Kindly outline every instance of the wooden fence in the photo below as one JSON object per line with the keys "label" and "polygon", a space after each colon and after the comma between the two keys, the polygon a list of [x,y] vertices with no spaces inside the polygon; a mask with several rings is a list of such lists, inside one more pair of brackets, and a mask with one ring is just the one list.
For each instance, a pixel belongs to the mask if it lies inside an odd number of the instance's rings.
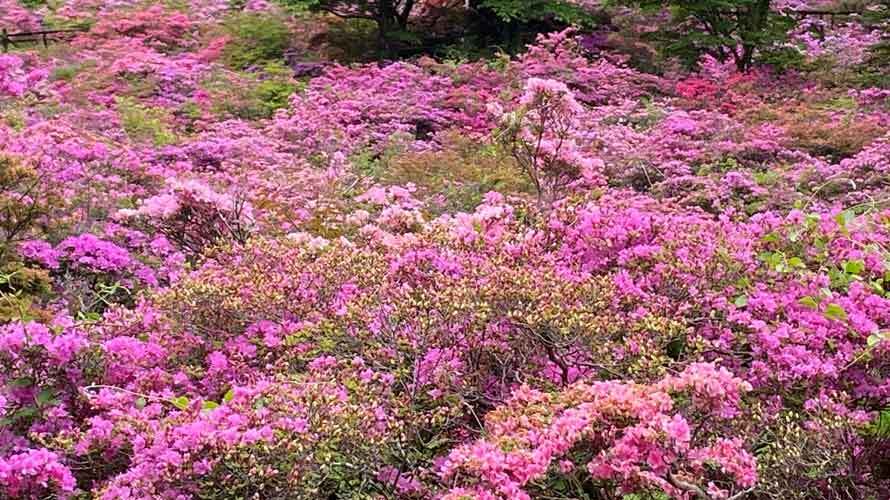
{"label": "wooden fence", "polygon": [[26,32],[9,33],[5,27],[0,32],[0,46],[3,52],[7,52],[10,47],[14,47],[26,44],[43,44],[46,48],[50,41],[54,41],[74,36],[74,34],[88,31],[88,28],[75,28]]}
{"label": "wooden fence", "polygon": [[828,19],[831,27],[833,28],[836,24],[836,19],[840,17],[845,17],[862,14],[862,11],[848,10],[843,11],[839,10],[818,10],[812,9],[810,10],[797,10],[793,11],[793,14],[800,17],[816,17],[822,20]]}

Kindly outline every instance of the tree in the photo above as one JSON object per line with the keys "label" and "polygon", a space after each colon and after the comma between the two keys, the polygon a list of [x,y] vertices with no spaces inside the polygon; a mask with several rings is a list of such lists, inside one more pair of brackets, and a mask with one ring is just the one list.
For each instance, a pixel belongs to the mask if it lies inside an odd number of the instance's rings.
{"label": "tree", "polygon": [[[468,7],[479,15],[484,25],[490,26],[489,30],[496,32],[502,42],[506,43],[508,52],[516,52],[520,47],[520,33],[528,31],[534,31],[534,26],[538,25],[545,31],[558,30],[568,25],[588,25],[594,23],[595,17],[587,7],[580,2],[573,2],[562,0],[469,0]],[[554,21],[559,26],[554,26]]]}
{"label": "tree", "polygon": [[644,10],[655,11],[668,8],[671,16],[670,25],[653,33],[655,38],[665,43],[665,53],[679,57],[690,65],[695,64],[703,54],[708,54],[723,62],[732,60],[740,71],[745,71],[751,67],[756,52],[774,48],[785,38],[796,21],[791,13],[772,9],[770,0],[630,0],[617,3],[640,5]]}
{"label": "tree", "polygon": [[396,34],[404,34],[407,30],[409,18],[416,4],[416,0],[281,0],[282,3],[294,6],[307,7],[311,10],[326,12],[344,19],[361,19],[373,21],[376,25],[379,45],[384,52],[391,52],[393,39]]}

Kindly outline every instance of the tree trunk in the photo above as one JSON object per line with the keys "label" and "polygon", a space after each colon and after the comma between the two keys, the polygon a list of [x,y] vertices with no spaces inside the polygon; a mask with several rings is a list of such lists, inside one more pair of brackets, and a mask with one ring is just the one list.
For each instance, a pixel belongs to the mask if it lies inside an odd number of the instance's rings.
{"label": "tree trunk", "polygon": [[756,39],[763,34],[769,23],[770,7],[770,0],[757,0],[751,8],[743,25],[744,29],[742,33],[742,52],[734,51],[734,57],[738,71],[744,72],[750,69],[755,51],[757,46]]}
{"label": "tree trunk", "polygon": [[390,0],[380,0],[376,20],[378,28],[378,44],[381,57],[388,58],[392,56],[392,48],[390,42],[389,36],[396,24],[394,21],[397,17],[395,12],[395,8]]}
{"label": "tree trunk", "polygon": [[408,22],[416,0],[406,0],[401,12],[398,15],[398,24],[399,28],[403,31],[407,30]]}

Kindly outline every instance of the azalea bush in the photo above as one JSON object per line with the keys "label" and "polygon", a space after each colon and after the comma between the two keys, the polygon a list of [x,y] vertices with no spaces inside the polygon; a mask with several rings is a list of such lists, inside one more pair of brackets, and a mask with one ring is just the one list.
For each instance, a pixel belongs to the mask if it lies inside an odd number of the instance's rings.
{"label": "azalea bush", "polygon": [[[890,92],[862,77],[885,70],[869,62],[883,25],[880,8],[835,24],[805,19],[772,46],[796,57],[793,71],[763,57],[753,31],[685,51],[693,70],[648,41],[652,26],[667,26],[667,12],[580,1],[560,6],[566,13],[595,14],[603,25],[543,34],[520,53],[473,61],[422,56],[378,61],[353,43],[354,64],[325,60],[332,39],[345,43],[337,21],[258,0],[233,3],[203,0],[167,3],[72,0],[44,3],[0,1],[0,26],[54,26],[77,22],[90,28],[44,47],[17,47],[0,58],[0,498],[145,499],[317,498],[362,499],[883,500],[890,492]],[[465,15],[463,2],[417,2],[404,22],[416,26]],[[795,9],[822,8],[815,2],[773,2],[769,23]],[[674,21],[703,22],[699,10],[675,12]],[[500,2],[502,17],[527,16]]]}

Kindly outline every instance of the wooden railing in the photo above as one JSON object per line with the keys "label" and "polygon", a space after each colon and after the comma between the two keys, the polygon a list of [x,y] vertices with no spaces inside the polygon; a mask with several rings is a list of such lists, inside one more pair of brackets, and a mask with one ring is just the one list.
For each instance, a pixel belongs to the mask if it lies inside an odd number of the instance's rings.
{"label": "wooden railing", "polygon": [[73,36],[74,34],[88,31],[88,28],[75,28],[26,32],[9,33],[5,27],[0,32],[0,46],[3,52],[7,52],[9,48],[29,43],[38,44],[42,43],[46,48],[50,41],[54,41],[59,38],[63,38]]}
{"label": "wooden railing", "polygon": [[832,28],[836,25],[836,18],[862,14],[862,11],[852,10],[829,10],[807,9],[803,9],[801,10],[794,10],[792,14],[801,17],[817,17],[821,20],[828,19]]}

